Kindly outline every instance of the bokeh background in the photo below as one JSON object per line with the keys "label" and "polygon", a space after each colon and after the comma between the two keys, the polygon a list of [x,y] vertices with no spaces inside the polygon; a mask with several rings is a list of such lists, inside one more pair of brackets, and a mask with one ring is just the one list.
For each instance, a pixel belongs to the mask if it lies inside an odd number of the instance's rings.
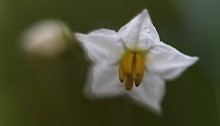
{"label": "bokeh background", "polygon": [[[146,125],[151,126],[220,126],[220,119],[219,115],[220,111],[220,71],[219,66],[220,62],[219,58],[220,50],[219,36],[220,30],[220,0],[61,0],[0,0],[0,126],[96,126],[142,126]],[[199,61],[176,80],[167,82],[167,90],[162,105],[164,111],[163,116],[159,117],[149,111],[138,106],[123,97],[104,99],[91,101],[86,98],[82,91],[88,70],[89,64],[84,58],[83,52],[79,45],[71,47],[78,58],[64,55],[56,60],[51,60],[33,59],[26,55],[19,46],[19,37],[22,32],[33,23],[45,19],[57,18],[67,23],[71,30],[85,33],[98,28],[107,28],[117,30],[143,9],[147,8],[151,15],[153,22],[159,33],[161,38],[164,42],[173,46],[186,54],[200,57]]]}

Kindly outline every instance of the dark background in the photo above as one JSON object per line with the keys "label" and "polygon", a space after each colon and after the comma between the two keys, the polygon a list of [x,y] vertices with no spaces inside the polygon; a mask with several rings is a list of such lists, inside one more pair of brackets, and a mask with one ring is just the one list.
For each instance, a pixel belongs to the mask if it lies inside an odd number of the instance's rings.
{"label": "dark background", "polygon": [[[220,72],[219,65],[220,41],[220,14],[220,0],[120,0],[26,0],[0,0],[0,125],[3,126],[99,126],[141,126],[145,125],[152,126],[220,126],[220,120],[219,114],[220,105],[220,80],[219,76]],[[194,56],[199,56],[200,60],[192,67],[185,72],[181,77],[174,81],[167,82],[167,90],[162,105],[164,112],[163,116],[159,117],[144,109],[136,105],[122,97],[91,101],[84,96],[82,89],[86,78],[88,67],[88,63],[83,57],[83,51],[77,44],[73,49],[77,56],[82,58],[73,61],[70,57],[64,56],[52,61],[42,61],[30,59],[20,48],[18,39],[23,30],[33,23],[42,19],[46,19],[57,18],[62,20],[74,31],[86,33],[94,29],[101,28],[107,28],[117,30],[143,9],[147,8],[149,11],[154,24],[160,34],[161,40],[186,54]]]}

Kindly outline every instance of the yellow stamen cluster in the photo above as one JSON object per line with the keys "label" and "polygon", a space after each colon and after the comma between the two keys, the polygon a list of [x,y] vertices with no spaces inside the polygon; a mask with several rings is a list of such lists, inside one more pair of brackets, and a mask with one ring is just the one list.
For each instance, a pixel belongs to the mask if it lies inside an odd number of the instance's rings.
{"label": "yellow stamen cluster", "polygon": [[137,52],[129,52],[125,54],[120,64],[119,69],[119,79],[123,84],[125,81],[125,89],[127,90],[131,90],[133,86],[133,85],[135,81],[135,85],[137,88],[140,84],[143,78],[144,72],[144,65],[145,59],[142,54],[141,54]]}

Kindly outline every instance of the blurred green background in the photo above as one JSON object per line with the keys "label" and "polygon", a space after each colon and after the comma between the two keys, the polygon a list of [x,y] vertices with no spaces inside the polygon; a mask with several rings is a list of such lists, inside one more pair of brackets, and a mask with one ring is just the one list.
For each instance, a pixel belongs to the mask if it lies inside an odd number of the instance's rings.
{"label": "blurred green background", "polygon": [[[0,126],[89,126],[142,126],[146,125],[151,126],[220,126],[220,90],[219,79],[220,71],[219,66],[220,62],[219,58],[220,50],[219,36],[220,30],[220,0],[114,0],[29,0],[0,0],[0,106]],[[23,30],[33,23],[42,19],[53,18],[57,18],[62,20],[70,26],[71,30],[86,33],[94,29],[101,28],[107,28],[117,30],[143,9],[147,8],[149,11],[154,24],[158,31],[162,41],[173,46],[182,52],[189,55],[195,56],[199,56],[200,60],[192,67],[185,72],[181,77],[174,81],[167,82],[167,90],[162,105],[164,112],[163,116],[159,117],[144,109],[136,105],[122,97],[91,101],[84,96],[82,90],[86,77],[88,68],[88,64],[83,57],[83,52],[78,45],[73,47],[80,59],[72,61],[69,57],[65,56],[53,61],[36,61],[28,58],[19,47],[18,39]]]}

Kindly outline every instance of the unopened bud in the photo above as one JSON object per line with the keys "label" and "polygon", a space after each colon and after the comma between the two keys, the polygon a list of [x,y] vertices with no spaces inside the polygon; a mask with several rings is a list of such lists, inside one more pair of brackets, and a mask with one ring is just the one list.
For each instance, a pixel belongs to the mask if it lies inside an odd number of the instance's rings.
{"label": "unopened bud", "polygon": [[43,20],[45,21],[41,21],[33,25],[25,31],[22,35],[21,39],[23,48],[28,54],[32,54],[47,58],[55,58],[61,54],[65,50],[68,45],[68,42],[73,40],[72,34],[69,28],[62,22],[58,20]]}

